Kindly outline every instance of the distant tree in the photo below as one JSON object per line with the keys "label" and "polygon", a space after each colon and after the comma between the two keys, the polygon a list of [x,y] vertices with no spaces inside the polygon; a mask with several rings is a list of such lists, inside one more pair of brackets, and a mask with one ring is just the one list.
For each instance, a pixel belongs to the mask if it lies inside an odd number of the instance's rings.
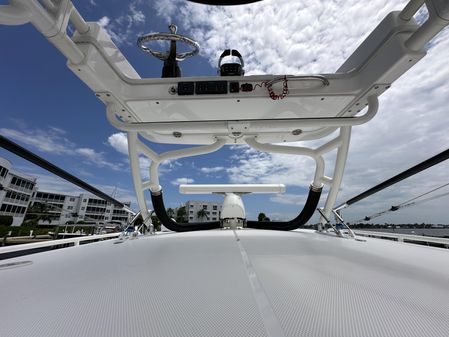
{"label": "distant tree", "polygon": [[0,225],[7,226],[11,226],[13,222],[13,217],[11,216],[4,215],[0,215]]}
{"label": "distant tree", "polygon": [[13,217],[11,216],[0,215],[0,237],[4,237],[5,236],[10,232],[12,231],[12,227],[9,227],[12,225],[13,221]]}
{"label": "distant tree", "polygon": [[178,208],[176,216],[176,221],[179,222],[185,222],[187,221],[186,217],[187,217],[186,207],[184,206],[182,206]]}
{"label": "distant tree", "polygon": [[51,223],[52,222],[52,218],[51,213],[49,213],[50,208],[49,208],[47,204],[41,203],[34,203],[32,206],[28,207],[24,220],[24,224],[31,225],[37,225],[39,221]]}
{"label": "distant tree", "polygon": [[141,214],[139,214],[137,218],[136,218],[134,222],[134,226],[138,226],[138,227],[143,223],[143,219]]}
{"label": "distant tree", "polygon": [[155,231],[160,231],[161,229],[161,223],[157,216],[156,215],[152,215],[154,216],[151,216],[151,218],[154,228]]}
{"label": "distant tree", "polygon": [[263,212],[259,213],[258,217],[258,221],[263,222],[270,222],[271,220],[270,218],[265,215],[265,213],[261,213]]}
{"label": "distant tree", "polygon": [[175,215],[175,210],[171,208],[168,208],[166,211],[167,215],[171,218],[173,218]]}
{"label": "distant tree", "polygon": [[203,221],[205,217],[206,219],[207,221],[208,219],[207,211],[204,209],[200,209],[197,213],[197,217],[202,221]]}

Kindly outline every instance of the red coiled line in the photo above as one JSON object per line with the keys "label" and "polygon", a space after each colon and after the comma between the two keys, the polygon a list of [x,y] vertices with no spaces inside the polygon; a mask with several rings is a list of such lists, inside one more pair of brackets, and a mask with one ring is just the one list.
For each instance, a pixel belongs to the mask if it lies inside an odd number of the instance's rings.
{"label": "red coiled line", "polygon": [[278,82],[281,78],[276,79],[271,81],[262,82],[261,84],[256,84],[254,87],[253,91],[258,87],[264,87],[267,89],[269,96],[272,100],[279,100],[285,98],[288,94],[289,93],[287,76],[283,76],[283,86],[282,93],[278,95],[279,94],[276,94],[272,88],[273,84]]}

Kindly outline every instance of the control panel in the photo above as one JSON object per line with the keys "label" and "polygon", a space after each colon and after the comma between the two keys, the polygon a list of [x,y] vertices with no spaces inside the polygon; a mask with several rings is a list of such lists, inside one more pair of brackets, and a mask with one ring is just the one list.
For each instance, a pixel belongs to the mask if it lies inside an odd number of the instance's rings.
{"label": "control panel", "polygon": [[245,92],[249,92],[253,91],[253,84],[249,83],[240,83],[237,81],[190,81],[186,82],[178,82],[177,92],[179,96],[194,95],[210,95],[234,93]]}
{"label": "control panel", "polygon": [[197,81],[199,82],[195,82],[195,94],[199,95],[210,94],[227,94],[228,92],[228,82],[226,81]]}
{"label": "control panel", "polygon": [[[178,82],[177,92],[179,96],[186,95],[194,95],[223,94],[228,94],[228,92],[238,92],[235,84],[232,86],[231,90],[228,89],[229,85],[228,81],[199,81],[193,82]],[[232,82],[237,83],[238,88],[238,82]]]}

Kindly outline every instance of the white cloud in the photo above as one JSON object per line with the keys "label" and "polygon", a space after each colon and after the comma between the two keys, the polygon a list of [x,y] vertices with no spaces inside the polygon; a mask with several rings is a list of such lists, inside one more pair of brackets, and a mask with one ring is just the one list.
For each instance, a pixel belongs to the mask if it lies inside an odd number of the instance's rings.
{"label": "white cloud", "polygon": [[135,0],[129,5],[124,13],[118,17],[114,19],[104,16],[97,21],[99,25],[106,29],[109,34],[114,42],[118,45],[126,44],[127,45],[134,45],[135,41],[136,29],[140,29],[145,22],[146,17],[142,10],[138,9],[137,6],[140,2],[139,0]]}
{"label": "white cloud", "polygon": [[[128,147],[127,138],[126,134],[122,132],[117,132],[108,137],[108,144],[117,151],[122,154],[128,156]],[[176,160],[166,160],[160,164],[159,169],[159,175],[161,176],[165,173],[171,172],[177,168],[183,166],[180,162]],[[149,178],[149,167],[151,163],[150,159],[140,154],[139,159],[141,177],[145,180]]]}
{"label": "white cloud", "polygon": [[97,22],[101,27],[105,28],[109,25],[110,21],[110,18],[106,16],[104,16],[97,21]]}
{"label": "white cloud", "polygon": [[71,154],[74,144],[66,138],[64,137],[62,133],[51,128],[44,130],[39,129],[33,130],[22,131],[13,129],[1,128],[0,133],[6,137],[20,142],[38,149],[43,152],[47,152],[57,154]]}
{"label": "white cloud", "polygon": [[220,172],[225,170],[225,167],[221,166],[216,166],[218,167],[204,167],[200,168],[200,171],[207,174]]}
{"label": "white cloud", "polygon": [[137,9],[136,8],[136,4],[131,4],[129,7],[130,14],[128,16],[129,20],[129,24],[144,23],[146,18],[142,11]]}
{"label": "white cloud", "polygon": [[295,194],[277,194],[274,196],[270,197],[270,201],[277,203],[284,204],[301,205],[305,202],[306,198],[306,195],[302,194],[297,195]]}
{"label": "white cloud", "polygon": [[172,181],[171,180],[171,184],[176,185],[186,184],[190,184],[194,182],[194,179],[183,177],[181,178],[177,178],[176,180]]}
{"label": "white cloud", "polygon": [[98,167],[107,167],[114,170],[121,170],[124,166],[120,163],[114,163],[107,161],[104,157],[104,153],[95,151],[94,149],[89,148],[77,147],[76,144],[65,137],[67,131],[54,127],[50,127],[47,129],[28,129],[23,131],[19,130],[4,128],[0,128],[0,133],[6,137],[25,144],[37,149],[42,152],[60,155],[80,156],[87,160],[87,163],[92,164]]}
{"label": "white cloud", "polygon": [[156,1],[154,7],[157,13],[169,23],[177,22],[181,33],[188,34],[200,43],[202,55],[209,59],[211,65],[215,67],[220,53],[227,48],[238,49],[244,56],[247,74],[272,73],[311,73],[335,71],[366,36],[390,11],[402,8],[406,1],[384,1],[378,0],[367,2],[348,0],[342,5],[326,1],[269,0],[244,6],[208,6],[177,0]]}
{"label": "white cloud", "polygon": [[115,133],[108,137],[108,143],[116,150],[120,153],[127,155],[128,155],[128,147],[127,138],[126,134],[122,132],[117,132],[119,133]]}
{"label": "white cloud", "polygon": [[123,168],[123,164],[121,163],[114,163],[107,161],[104,157],[104,153],[95,151],[94,149],[88,148],[78,148],[74,151],[78,154],[82,156],[88,160],[88,162],[92,163],[99,167],[107,167],[114,170],[122,170]]}

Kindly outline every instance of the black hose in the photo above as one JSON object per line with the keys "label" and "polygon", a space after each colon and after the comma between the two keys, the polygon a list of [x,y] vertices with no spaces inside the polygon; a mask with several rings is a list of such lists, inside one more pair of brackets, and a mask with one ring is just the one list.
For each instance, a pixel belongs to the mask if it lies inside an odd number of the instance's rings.
{"label": "black hose", "polygon": [[151,197],[154,210],[158,218],[164,226],[170,230],[178,232],[182,232],[204,230],[208,230],[220,228],[221,226],[219,221],[211,222],[189,223],[178,223],[167,215],[163,200],[162,191],[159,192],[152,192]]}
{"label": "black hose", "polygon": [[304,225],[311,218],[315,211],[318,205],[321,196],[322,188],[316,188],[311,186],[309,192],[306,202],[303,209],[297,217],[289,221],[272,221],[268,222],[256,221],[247,221],[247,227],[256,229],[277,230],[290,231],[298,228]]}

